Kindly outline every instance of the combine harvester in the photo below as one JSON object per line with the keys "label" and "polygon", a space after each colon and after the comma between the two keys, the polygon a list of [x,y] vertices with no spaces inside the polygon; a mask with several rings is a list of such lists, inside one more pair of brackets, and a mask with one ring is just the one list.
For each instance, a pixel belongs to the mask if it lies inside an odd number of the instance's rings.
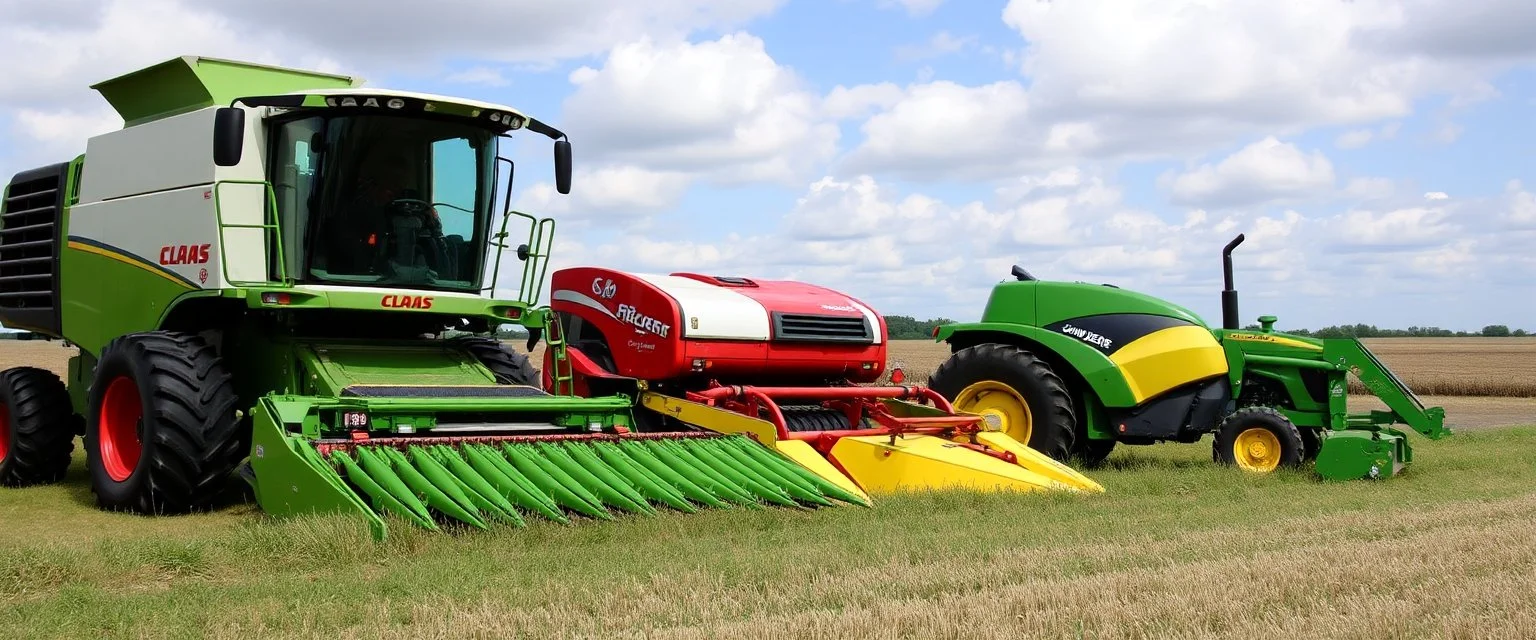
{"label": "combine harvester", "polygon": [[[20,173],[6,186],[0,223],[0,323],[78,346],[65,380],[34,366],[0,371],[0,485],[22,486],[59,482],[69,465],[75,436],[82,436],[98,506],[155,514],[212,507],[238,467],[263,510],[274,515],[341,513],[366,517],[376,539],[386,536],[386,516],[434,530],[453,522],[481,528],[538,517],[556,521],[713,506],[869,504],[862,487],[801,450],[741,433],[753,418],[696,403],[667,430],[638,429],[635,395],[545,390],[529,359],[488,336],[501,324],[518,323],[537,335],[550,327],[552,309],[539,306],[554,222],[510,210],[512,162],[499,156],[502,140],[525,130],[553,139],[556,190],[570,192],[571,146],[560,131],[508,107],[460,98],[364,88],[357,78],[185,56],[97,84],[94,88],[124,117],[125,128],[91,138],[80,158]],[[1090,481],[1052,482],[1044,477],[1081,478],[1069,469],[983,428],[981,419],[896,400],[888,389],[878,389],[846,397],[888,396],[878,434],[889,436],[874,486],[1098,489]],[[495,297],[502,256],[510,249],[524,265],[516,298]],[[954,443],[932,456],[949,466],[903,466],[914,449],[936,449],[934,433]],[[556,382],[573,380],[557,330],[548,342]],[[509,247],[507,226],[514,216],[528,225],[528,242]],[[688,321],[730,322],[734,311],[719,308]],[[831,451],[861,481],[859,466],[841,458],[841,443]],[[828,436],[861,445],[870,438]]]}
{"label": "combine harvester", "polygon": [[[1261,316],[1258,330],[1241,329],[1230,252],[1245,239],[1240,234],[1224,248],[1223,328],[1212,330],[1191,311],[1153,297],[1109,285],[1039,281],[1019,266],[1013,268],[1014,281],[995,286],[979,322],[936,326],[934,339],[949,343],[953,352],[928,382],[960,410],[986,415],[1012,437],[1061,461],[1076,457],[1092,465],[1102,461],[1117,443],[1142,445],[1165,441],[1193,443],[1214,432],[1212,460],[1260,473],[1312,462],[1320,476],[1334,480],[1392,477],[1413,460],[1406,434],[1390,425],[1403,423],[1432,440],[1450,435],[1441,407],[1425,407],[1418,397],[1363,344],[1354,338],[1322,339],[1276,332],[1274,316]],[[1348,412],[1346,375],[1354,375],[1388,407],[1386,411]]]}

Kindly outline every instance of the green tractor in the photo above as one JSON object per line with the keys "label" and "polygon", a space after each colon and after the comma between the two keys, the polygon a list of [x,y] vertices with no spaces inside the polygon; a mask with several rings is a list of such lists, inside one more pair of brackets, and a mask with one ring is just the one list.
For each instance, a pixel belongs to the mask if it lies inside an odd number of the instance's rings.
{"label": "green tractor", "polygon": [[[995,285],[979,322],[936,326],[933,338],[949,344],[953,352],[928,382],[959,410],[981,414],[1014,438],[1062,462],[1075,457],[1092,466],[1104,461],[1117,443],[1140,445],[1168,442],[1192,443],[1213,432],[1212,460],[1260,473],[1310,463],[1327,480],[1396,476],[1413,458],[1406,435],[1391,425],[1403,424],[1434,440],[1449,435],[1442,407],[1428,407],[1363,344],[1354,338],[1319,339],[1274,331],[1274,316],[1262,316],[1257,331],[1240,328],[1237,293],[1233,288],[1231,252],[1245,237],[1240,234],[1224,248],[1223,329],[1210,329],[1195,313],[1166,301],[1106,284],[1039,281],[1018,265],[1013,268],[1014,280]],[[1352,374],[1388,407],[1386,411],[1348,412],[1346,376]]]}
{"label": "green tractor", "polygon": [[[757,504],[763,495],[791,504],[828,504],[815,479],[742,436],[712,432],[638,433],[630,395],[576,396],[563,340],[552,332],[545,340],[555,363],[542,374],[493,335],[503,324],[521,325],[530,333],[529,351],[554,323],[540,298],[554,222],[510,209],[513,163],[500,154],[510,136],[526,131],[554,140],[555,190],[570,192],[571,148],[563,133],[510,107],[467,99],[364,87],[353,77],[183,56],[93,86],[124,118],[124,128],[90,138],[83,156],[19,173],[6,186],[0,221],[0,323],[77,346],[63,379],[43,367],[22,366],[0,372],[0,486],[21,487],[62,481],[81,437],[92,489],[101,508],[160,514],[215,508],[243,475],[262,509],[271,514],[344,513],[358,515],[382,538],[388,518],[429,528],[524,523],[524,517],[609,519],[614,512],[653,513],[660,504],[688,512],[702,505]],[[524,263],[516,294],[503,296],[497,285],[504,251]],[[528,242],[510,247],[508,223],[528,224]]]}

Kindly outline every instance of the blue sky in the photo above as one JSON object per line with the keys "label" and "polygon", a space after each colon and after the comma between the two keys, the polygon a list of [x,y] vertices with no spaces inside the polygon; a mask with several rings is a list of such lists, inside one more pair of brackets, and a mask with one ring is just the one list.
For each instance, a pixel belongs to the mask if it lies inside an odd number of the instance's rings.
{"label": "blue sky", "polygon": [[[355,72],[379,86],[462,95],[511,104],[565,129],[574,143],[577,175],[571,196],[553,194],[548,141],[529,136],[518,148],[518,206],[560,220],[556,265],[597,264],[646,271],[690,270],[806,280],[847,291],[887,313],[974,319],[991,287],[1017,262],[1043,278],[1113,282],[1174,300],[1218,321],[1219,247],[1239,231],[1250,239],[1236,254],[1244,315],[1279,314],[1282,327],[1361,322],[1468,329],[1499,322],[1535,330],[1536,152],[1536,39],[1536,8],[1516,0],[1308,0],[1269,4],[1170,1],[744,0],[726,6],[700,0],[578,0],[564,14],[539,3],[446,0],[430,12],[398,0],[377,2],[373,13],[350,12],[350,1],[307,11],[305,22],[285,22],[282,12],[183,4],[180,0],[74,0],[101,18],[94,24],[62,26],[15,8],[0,33],[8,48],[47,35],[57,59],[0,84],[0,167],[8,171],[83,149],[83,134],[120,125],[84,85],[172,55],[198,53]],[[448,19],[478,10],[500,16],[489,26]],[[351,23],[343,35],[317,25]]]}

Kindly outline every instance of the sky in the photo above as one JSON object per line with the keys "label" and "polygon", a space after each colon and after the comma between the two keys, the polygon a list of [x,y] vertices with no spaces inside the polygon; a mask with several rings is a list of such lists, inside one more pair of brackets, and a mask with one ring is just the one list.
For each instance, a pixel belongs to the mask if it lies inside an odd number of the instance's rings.
{"label": "sky", "polygon": [[527,133],[516,146],[515,207],[557,220],[554,267],[585,264],[648,272],[688,271],[813,282],[856,296],[883,313],[968,320],[979,317],[990,289],[1018,263],[1039,278],[1110,283],[1170,299],[1219,325],[1220,249],[1240,232],[1247,241],[1233,253],[1244,321],[1275,314],[1282,329],[1350,323],[1476,330],[1489,323],[1536,329],[1536,6],[1527,0],[1304,0],[1268,3],[1207,0],[562,0],[332,1],[0,0],[0,172],[6,174],[83,153],[86,139],[123,123],[87,85],[177,55],[204,55],[362,75],[370,86],[451,94],[511,105],[568,133],[576,166],[571,194],[555,193],[549,140]]}

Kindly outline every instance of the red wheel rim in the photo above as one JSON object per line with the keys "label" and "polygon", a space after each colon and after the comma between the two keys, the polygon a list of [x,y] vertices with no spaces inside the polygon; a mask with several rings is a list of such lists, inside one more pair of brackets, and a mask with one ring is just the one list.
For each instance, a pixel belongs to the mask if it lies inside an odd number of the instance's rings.
{"label": "red wheel rim", "polygon": [[10,435],[10,418],[8,406],[0,404],[0,463],[4,462],[8,455]]}
{"label": "red wheel rim", "polygon": [[134,471],[141,453],[141,443],[138,426],[142,413],[141,400],[136,385],[130,377],[119,376],[109,384],[103,399],[99,417],[98,434],[100,453],[104,469],[111,479],[118,482],[126,480]]}

